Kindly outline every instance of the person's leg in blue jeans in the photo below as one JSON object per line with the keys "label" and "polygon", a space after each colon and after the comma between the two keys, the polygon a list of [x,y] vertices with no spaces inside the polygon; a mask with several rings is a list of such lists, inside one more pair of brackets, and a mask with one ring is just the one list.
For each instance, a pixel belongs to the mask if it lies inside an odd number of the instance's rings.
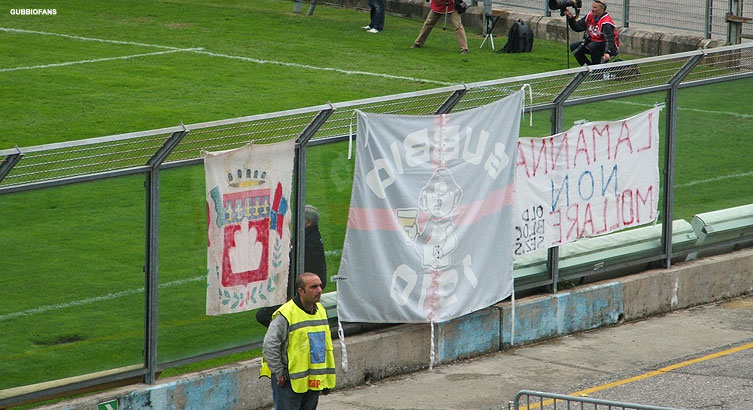
{"label": "person's leg in blue jeans", "polygon": [[320,391],[309,391],[305,393],[296,393],[293,391],[289,381],[286,382],[284,386],[278,386],[276,378],[274,375],[271,379],[271,384],[273,396],[274,408],[276,410],[314,410],[317,408]]}
{"label": "person's leg in blue jeans", "polygon": [[371,9],[370,13],[371,21],[369,26],[374,30],[378,31],[382,31],[384,29],[385,15],[385,7],[384,0],[368,0],[368,4],[370,5]]}

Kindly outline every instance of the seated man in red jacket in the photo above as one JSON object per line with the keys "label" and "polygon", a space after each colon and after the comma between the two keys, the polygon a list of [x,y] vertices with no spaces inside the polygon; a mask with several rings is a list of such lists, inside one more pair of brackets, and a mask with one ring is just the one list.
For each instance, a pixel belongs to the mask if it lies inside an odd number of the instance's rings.
{"label": "seated man in red jacket", "polygon": [[[588,64],[597,64],[608,61],[618,53],[619,41],[618,35],[615,24],[611,17],[606,11],[607,7],[605,2],[601,0],[594,0],[591,11],[586,16],[577,21],[569,9],[565,9],[564,13],[567,17],[567,22],[571,29],[577,32],[588,31],[584,41],[572,43],[570,48],[579,64],[579,65]],[[591,60],[589,61],[585,54],[590,54]]]}

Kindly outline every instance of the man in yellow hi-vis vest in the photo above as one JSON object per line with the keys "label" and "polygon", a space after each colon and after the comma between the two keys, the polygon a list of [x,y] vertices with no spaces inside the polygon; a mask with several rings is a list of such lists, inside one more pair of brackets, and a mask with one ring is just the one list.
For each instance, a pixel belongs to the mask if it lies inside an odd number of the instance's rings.
{"label": "man in yellow hi-vis vest", "polygon": [[270,325],[263,342],[263,358],[260,376],[270,376],[275,410],[302,409],[313,409],[317,407],[320,392],[327,392],[335,386],[336,378],[332,339],[326,311],[319,301],[322,293],[321,279],[314,273],[306,272],[299,276],[295,281],[296,296],[273,313]]}

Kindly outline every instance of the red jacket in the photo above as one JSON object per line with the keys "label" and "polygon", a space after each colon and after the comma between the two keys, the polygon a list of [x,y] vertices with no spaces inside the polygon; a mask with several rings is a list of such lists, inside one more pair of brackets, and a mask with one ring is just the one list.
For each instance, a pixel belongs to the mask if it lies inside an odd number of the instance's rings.
{"label": "red jacket", "polygon": [[435,12],[440,14],[451,13],[455,11],[454,0],[430,0],[430,6],[431,10]]}
{"label": "red jacket", "polygon": [[610,24],[614,30],[614,41],[616,46],[619,47],[619,39],[615,24],[610,15],[606,13],[596,22],[592,12],[589,12],[585,19],[585,22],[591,41],[598,42],[605,42],[605,37],[602,31],[602,26],[605,24]]}

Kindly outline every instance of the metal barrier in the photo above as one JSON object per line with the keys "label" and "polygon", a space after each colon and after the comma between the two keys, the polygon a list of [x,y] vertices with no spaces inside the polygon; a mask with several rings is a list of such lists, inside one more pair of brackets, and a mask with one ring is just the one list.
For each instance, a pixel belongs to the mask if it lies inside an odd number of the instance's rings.
{"label": "metal barrier", "polygon": [[[36,390],[11,393],[0,391],[0,407],[6,406],[142,375],[146,383],[154,383],[157,372],[164,369],[259,347],[259,343],[231,347],[170,361],[158,361],[156,345],[157,335],[157,297],[159,285],[159,260],[160,174],[163,170],[201,164],[201,151],[237,148],[249,142],[260,143],[296,139],[296,223],[294,271],[301,272],[295,262],[302,259],[303,247],[296,240],[303,237],[305,193],[306,151],[308,147],[355,139],[352,118],[355,110],[383,113],[418,114],[437,114],[467,110],[486,104],[521,89],[523,84],[531,84],[533,91],[533,102],[525,111],[551,113],[551,134],[563,131],[563,112],[566,107],[653,93],[665,93],[666,113],[666,132],[664,157],[663,204],[661,214],[664,221],[673,221],[674,169],[678,90],[703,85],[753,78],[753,43],[628,61],[475,83],[252,116],[96,138],[0,151],[0,195],[70,184],[139,174],[144,176],[146,189],[145,280],[144,355],[143,368]],[[675,253],[672,248],[672,223],[662,223],[662,248],[656,255],[620,265],[656,262],[669,266]],[[547,278],[517,290],[546,287],[556,291],[558,281],[558,248],[548,250]],[[622,78],[618,81],[605,80],[604,72],[627,70],[641,74]]]}
{"label": "metal barrier", "polygon": [[[514,400],[508,403],[508,410],[515,410],[552,409],[563,408],[568,410],[572,408],[583,409],[587,408],[596,410],[601,409],[620,409],[624,410],[628,409],[637,410],[680,410],[680,409],[637,404],[583,397],[579,397],[543,392],[526,390],[522,390],[516,394]],[[585,407],[586,404],[594,406]],[[570,406],[575,404],[575,408]]]}

